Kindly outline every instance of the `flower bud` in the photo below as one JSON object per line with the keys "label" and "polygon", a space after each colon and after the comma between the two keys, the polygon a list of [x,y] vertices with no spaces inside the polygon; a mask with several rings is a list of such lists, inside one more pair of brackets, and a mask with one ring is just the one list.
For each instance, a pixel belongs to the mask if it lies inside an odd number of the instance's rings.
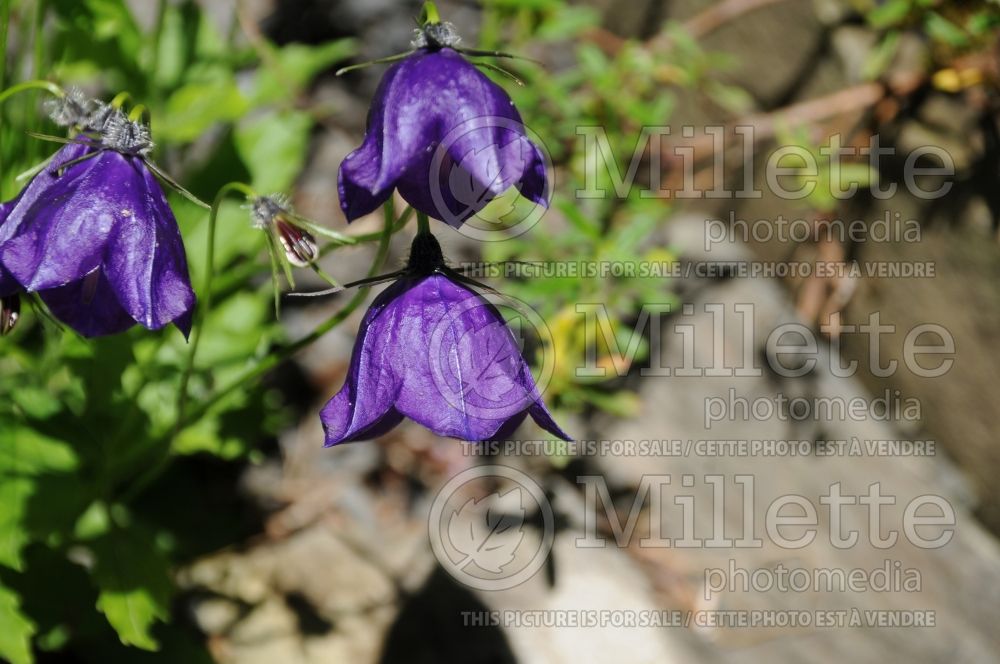
{"label": "flower bud", "polygon": [[319,250],[314,236],[295,221],[288,198],[280,193],[269,196],[260,196],[250,202],[250,215],[255,227],[273,233],[284,251],[287,262],[297,267],[306,267],[319,258]]}
{"label": "flower bud", "polygon": [[275,232],[285,252],[287,260],[292,264],[298,267],[306,267],[319,257],[319,251],[314,236],[303,229],[289,222],[283,216],[277,216],[274,222]]}

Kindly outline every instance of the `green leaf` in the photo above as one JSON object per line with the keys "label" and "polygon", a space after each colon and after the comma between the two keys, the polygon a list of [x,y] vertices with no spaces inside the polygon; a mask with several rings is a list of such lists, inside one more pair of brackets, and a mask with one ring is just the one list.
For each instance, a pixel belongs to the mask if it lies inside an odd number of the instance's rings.
{"label": "green leaf", "polygon": [[583,391],[584,398],[603,410],[619,417],[635,417],[642,411],[642,400],[635,392],[624,390],[613,392],[606,392],[599,390],[593,389]]}
{"label": "green leaf", "polygon": [[268,114],[251,121],[240,123],[235,132],[235,141],[238,152],[252,174],[252,186],[260,192],[280,192],[289,189],[304,166],[313,119],[306,113],[297,111],[283,111]]}
{"label": "green leaf", "polygon": [[97,606],[117,633],[122,643],[154,652],[159,646],[150,631],[156,621],[166,620],[169,614],[168,607],[172,588],[167,561],[154,547],[152,534],[133,526],[129,530],[115,529],[93,543],[93,550],[97,561],[92,576],[99,590]]}
{"label": "green leaf", "polygon": [[117,38],[124,52],[129,55],[134,57],[138,56],[142,41],[142,37],[137,24],[123,0],[86,0],[86,4],[93,14],[93,36],[99,40]]}
{"label": "green leaf", "polygon": [[11,590],[0,585],[0,659],[7,659],[13,664],[31,664],[34,660],[31,650],[31,639],[36,630],[35,625],[21,613],[19,597]]}
{"label": "green leaf", "polygon": [[593,8],[576,5],[572,7],[560,7],[555,15],[545,20],[539,27],[536,34],[539,39],[550,41],[566,40],[577,36],[585,30],[600,25],[600,13]]}
{"label": "green leaf", "polygon": [[302,92],[317,74],[352,55],[356,49],[356,43],[349,39],[341,39],[317,46],[310,46],[299,44],[290,44],[274,51],[275,57],[272,63],[265,63],[259,71],[253,92],[251,96],[255,105],[289,101]]}
{"label": "green leaf", "polygon": [[877,29],[881,29],[895,26],[901,23],[908,15],[911,9],[912,4],[910,0],[889,0],[889,1],[879,5],[867,14],[867,20],[870,25]]}
{"label": "green leaf", "polygon": [[963,47],[969,45],[969,40],[968,36],[961,28],[939,14],[930,11],[926,16],[924,26],[929,36],[936,41],[942,42],[953,47]]}
{"label": "green leaf", "polygon": [[34,489],[34,484],[30,479],[21,477],[8,477],[0,476],[0,564],[21,572],[23,568],[22,550],[29,540],[27,529],[23,523],[28,501]]}
{"label": "green leaf", "polygon": [[895,30],[888,32],[878,45],[869,53],[864,62],[862,70],[862,74],[865,80],[876,80],[884,74],[896,56],[899,48],[901,33]]}
{"label": "green leaf", "polygon": [[73,471],[78,465],[78,460],[72,448],[67,444],[25,427],[8,425],[8,429],[0,433],[0,564],[19,571],[23,565],[21,551],[30,539],[29,531],[25,521],[28,502],[37,489],[38,477],[51,473]]}
{"label": "green leaf", "polygon": [[966,22],[966,29],[972,34],[978,37],[986,35],[1000,24],[1000,16],[988,10],[983,10],[970,16]]}
{"label": "green leaf", "polygon": [[229,460],[238,458],[247,452],[246,441],[236,437],[226,437],[220,434],[218,419],[203,418],[194,425],[185,429],[176,436],[171,449],[174,453],[182,455],[189,455],[201,453],[208,453]]}
{"label": "green leaf", "polygon": [[48,472],[63,472],[75,470],[79,464],[75,451],[69,444],[47,436],[28,427],[15,426],[0,433],[0,477],[10,474],[29,475],[36,475]]}
{"label": "green leaf", "polygon": [[162,122],[153,127],[157,135],[168,141],[191,141],[198,137],[215,123],[231,121],[241,117],[250,106],[240,91],[231,73],[218,71],[212,79],[188,83],[177,90],[168,99],[164,113],[157,118]]}

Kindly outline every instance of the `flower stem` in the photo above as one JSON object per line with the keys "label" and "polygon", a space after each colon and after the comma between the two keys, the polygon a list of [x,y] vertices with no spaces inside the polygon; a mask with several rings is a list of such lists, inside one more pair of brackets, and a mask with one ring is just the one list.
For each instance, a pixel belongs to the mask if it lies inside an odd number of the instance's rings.
{"label": "flower stem", "polygon": [[166,0],[158,0],[156,12],[156,17],[153,29],[149,62],[149,73],[152,79],[155,75],[155,70],[159,59],[160,45],[165,24],[167,4]]}
{"label": "flower stem", "polygon": [[205,265],[203,278],[201,303],[196,312],[196,318],[186,363],[183,371],[178,395],[177,412],[177,420],[178,424],[182,421],[186,404],[189,384],[193,370],[204,324],[211,309],[212,301],[212,284],[214,273],[214,259],[217,216],[223,200],[231,192],[238,192],[249,198],[257,196],[252,188],[240,182],[229,182],[219,189],[211,207],[209,215]]}
{"label": "flower stem", "polygon": [[[270,355],[257,365],[247,371],[229,385],[199,404],[199,407],[186,417],[179,417],[178,429],[195,420],[235,389],[245,386],[250,381],[260,376],[314,342],[341,323],[363,303],[367,295],[367,287],[361,287],[350,301],[343,308],[308,335],[285,347],[275,354]],[[375,259],[367,276],[375,276],[387,257],[393,225],[392,205],[387,205],[386,221]]]}
{"label": "flower stem", "polygon": [[436,24],[441,22],[440,15],[435,3],[431,1],[424,2],[421,14],[421,25],[427,25]]}
{"label": "flower stem", "polygon": [[[354,245],[380,240],[384,234],[384,230],[380,231],[350,236]],[[393,225],[392,234],[396,233],[404,228],[408,222],[414,211],[412,207],[407,207],[396,219]],[[330,251],[342,245],[334,243],[330,243],[321,248],[321,255],[325,256]]]}
{"label": "flower stem", "polygon": [[[43,76],[45,53],[45,41],[43,37],[47,7],[47,0],[36,0],[33,21],[33,75],[37,80]],[[40,155],[41,147],[37,142],[28,144],[28,152],[31,163],[37,161]],[[27,109],[38,108],[39,95],[35,93],[25,99]],[[32,118],[30,129],[38,129],[42,126],[38,118]],[[27,117],[32,117],[29,113]]]}
{"label": "flower stem", "polygon": [[24,91],[41,89],[49,92],[57,97],[61,97],[65,96],[65,92],[57,85],[49,81],[41,80],[29,80],[12,86],[0,92],[0,103],[2,103],[12,96]]}
{"label": "flower stem", "polygon": [[417,234],[431,234],[430,229],[429,219],[427,215],[423,213],[418,211],[417,214]]}
{"label": "flower stem", "polygon": [[[367,287],[359,287],[352,299],[338,312],[308,335],[269,356],[255,366],[249,369],[228,385],[200,402],[185,414],[178,413],[172,432],[159,442],[163,443],[160,457],[119,494],[119,500],[126,503],[132,500],[169,468],[171,458],[170,439],[180,431],[203,416],[213,407],[236,390],[246,387],[247,383],[256,379],[314,342],[348,318],[367,299]],[[374,260],[368,274],[373,277],[380,271],[388,255],[391,237],[394,231],[394,210],[391,200],[385,204],[385,224]]]}
{"label": "flower stem", "polygon": [[6,57],[8,41],[8,34],[10,14],[10,3],[5,0],[0,3],[0,52],[4,57],[3,61],[0,65],[0,89],[2,89],[6,81]]}
{"label": "flower stem", "polygon": [[[8,34],[10,14],[10,3],[5,0],[0,0],[0,54],[3,58],[0,62],[0,91],[4,88],[6,81]],[[3,172],[3,151],[2,146],[3,132],[0,130],[0,172]],[[3,196],[2,187],[0,187],[0,198],[7,198]],[[0,115],[0,125],[4,119]]]}

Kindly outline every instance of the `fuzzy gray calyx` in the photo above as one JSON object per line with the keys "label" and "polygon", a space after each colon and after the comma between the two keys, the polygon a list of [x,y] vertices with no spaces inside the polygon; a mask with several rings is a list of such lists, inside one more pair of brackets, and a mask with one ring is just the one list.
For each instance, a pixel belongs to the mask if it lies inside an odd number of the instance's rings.
{"label": "fuzzy gray calyx", "polygon": [[278,216],[290,213],[291,209],[289,197],[283,194],[273,194],[269,196],[259,196],[253,199],[250,204],[250,216],[254,227],[262,229],[266,228],[271,225]]}
{"label": "fuzzy gray calyx", "polygon": [[63,97],[46,101],[44,107],[55,124],[65,127],[74,127],[80,131],[101,132],[107,121],[116,111],[113,107],[97,99],[91,98],[78,87],[70,87]]}
{"label": "fuzzy gray calyx", "polygon": [[152,152],[154,145],[149,127],[138,122],[131,121],[123,112],[115,110],[107,117],[100,131],[101,135],[101,143],[103,147],[122,153],[146,157]]}
{"label": "fuzzy gray calyx", "polygon": [[415,49],[426,48],[436,49],[446,47],[454,48],[462,41],[454,24],[445,21],[436,23],[429,23],[421,28],[414,29],[414,37],[411,42],[411,47]]}
{"label": "fuzzy gray calyx", "polygon": [[63,127],[76,126],[83,126],[90,114],[93,101],[79,87],[70,87],[63,97],[48,100],[44,103],[44,107],[52,121],[56,124]]}

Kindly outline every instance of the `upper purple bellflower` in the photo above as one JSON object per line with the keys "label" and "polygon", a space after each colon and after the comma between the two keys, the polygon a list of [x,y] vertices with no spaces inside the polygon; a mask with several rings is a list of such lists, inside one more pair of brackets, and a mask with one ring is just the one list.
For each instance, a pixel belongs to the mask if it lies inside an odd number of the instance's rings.
{"label": "upper purple bellflower", "polygon": [[[463,54],[486,56],[486,52],[461,50],[457,45],[460,40],[451,24],[434,20],[417,30],[412,51],[387,70],[376,92],[369,112],[367,129],[363,144],[344,159],[337,176],[341,207],[349,222],[378,208],[396,189],[413,208],[456,228],[500,194],[514,185],[525,198],[546,207],[549,194],[545,158],[537,146],[528,139],[520,115],[504,90],[480,72]],[[478,65],[499,69],[482,61]]]}
{"label": "upper purple bellflower", "polygon": [[37,292],[55,317],[88,338],[120,332],[137,323],[154,330],[173,322],[185,335],[189,334],[195,298],[190,282],[182,238],[162,188],[146,159],[153,146],[147,126],[129,120],[120,110],[94,109],[82,133],[63,147],[14,199],[0,207],[0,298],[20,291]]}
{"label": "upper purple bellflower", "polygon": [[498,310],[469,286],[472,282],[444,266],[439,244],[428,232],[416,236],[408,265],[402,276],[377,297],[361,322],[344,387],[325,405],[321,413],[327,445],[378,437],[408,417],[438,434],[470,441],[481,441],[507,437],[529,414],[541,428],[565,440],[570,440],[548,412],[513,334]]}

